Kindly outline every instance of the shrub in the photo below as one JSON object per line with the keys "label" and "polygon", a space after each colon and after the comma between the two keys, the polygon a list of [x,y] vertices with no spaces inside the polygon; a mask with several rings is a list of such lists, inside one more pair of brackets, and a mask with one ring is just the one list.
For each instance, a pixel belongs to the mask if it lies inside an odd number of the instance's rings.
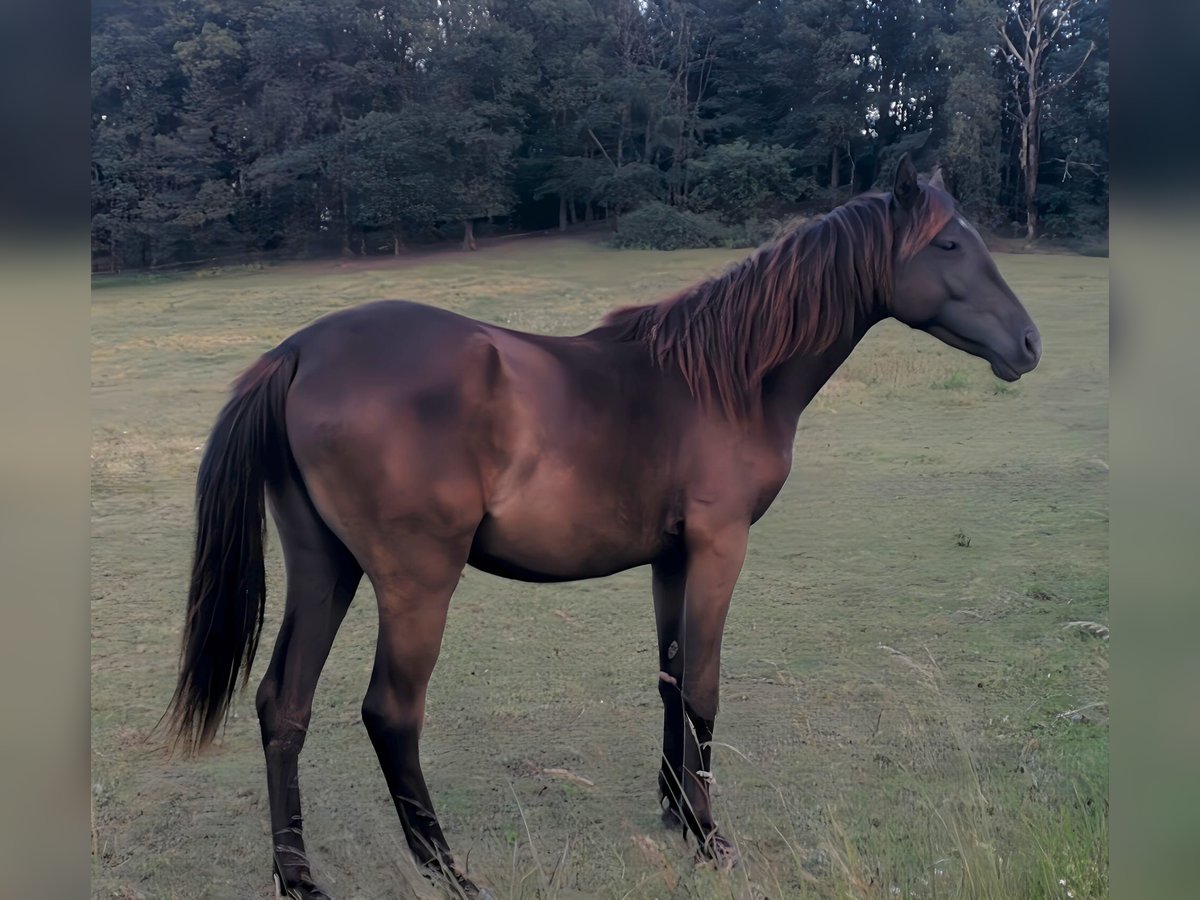
{"label": "shrub", "polygon": [[622,216],[617,233],[610,239],[609,245],[620,248],[668,250],[715,247],[724,244],[729,237],[728,231],[718,223],[703,215],[678,209],[659,202],[653,202],[644,205],[628,215]]}
{"label": "shrub", "polygon": [[777,238],[790,227],[796,227],[797,222],[787,223],[772,219],[752,218],[738,225],[730,226],[726,231],[726,236],[723,242],[724,246],[736,248],[755,248]]}
{"label": "shrub", "polygon": [[696,209],[715,214],[723,223],[734,224],[745,221],[766,208],[790,203],[800,198],[812,185],[807,180],[797,179],[793,171],[796,151],[776,145],[752,145],[743,139],[709,148],[702,158],[691,163],[688,170],[699,180],[689,199]]}

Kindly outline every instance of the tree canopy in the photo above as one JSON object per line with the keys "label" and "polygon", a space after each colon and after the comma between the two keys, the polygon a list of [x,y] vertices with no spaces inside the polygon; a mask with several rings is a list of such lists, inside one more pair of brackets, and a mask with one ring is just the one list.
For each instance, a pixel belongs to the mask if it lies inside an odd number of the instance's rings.
{"label": "tree canopy", "polygon": [[900,154],[909,150],[923,167],[942,164],[951,189],[972,215],[992,229],[1059,238],[1107,229],[1107,0],[352,0],[334,5],[322,0],[105,0],[92,6],[93,254],[115,269],[241,254],[398,253],[409,243],[453,236],[471,246],[475,222],[527,230],[568,225],[663,206],[724,225],[838,203],[861,190],[884,184]]}

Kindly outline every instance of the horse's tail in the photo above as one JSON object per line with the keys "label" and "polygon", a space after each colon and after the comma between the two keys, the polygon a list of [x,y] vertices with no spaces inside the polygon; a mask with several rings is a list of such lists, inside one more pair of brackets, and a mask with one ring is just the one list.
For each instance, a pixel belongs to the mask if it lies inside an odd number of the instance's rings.
{"label": "horse's tail", "polygon": [[197,529],[178,680],[167,715],[175,742],[194,752],[211,743],[225,718],[241,672],[243,688],[248,679],[262,627],[265,602],[264,538],[265,534],[265,486],[283,476],[290,459],[284,419],[285,399],[297,367],[296,351],[285,344],[264,355],[239,378],[213,429],[198,470],[196,494]]}

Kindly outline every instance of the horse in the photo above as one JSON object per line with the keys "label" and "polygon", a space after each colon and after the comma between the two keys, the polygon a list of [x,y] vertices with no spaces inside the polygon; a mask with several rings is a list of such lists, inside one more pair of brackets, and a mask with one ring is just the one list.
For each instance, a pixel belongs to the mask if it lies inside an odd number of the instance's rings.
{"label": "horse", "polygon": [[977,230],[958,213],[938,171],[924,180],[905,155],[888,192],[859,195],[815,221],[788,230],[730,269],[657,303],[618,309],[586,333],[563,338],[522,333],[415,302],[381,301],[333,312],[297,332],[258,359],[239,378],[211,433],[197,473],[195,547],[177,685],[168,711],[175,742],[197,752],[214,739],[240,681],[245,688],[262,628],[265,602],[264,541],[267,501],[284,553],[286,597],[281,628],[255,699],[267,769],[275,887],[282,896],[328,900],[311,875],[303,835],[298,769],[317,681],[343,617],[364,573],[374,588],[379,616],[376,656],[361,713],[408,842],[422,870],[471,896],[486,896],[456,863],[437,818],[418,758],[428,682],[438,657],[449,603],[465,566],[528,582],[578,581],[649,564],[659,652],[657,683],[663,706],[662,754],[657,779],[663,816],[696,839],[699,853],[718,866],[734,866],[738,853],[715,823],[710,801],[711,745],[718,708],[722,633],[752,525],[765,513],[789,476],[799,415],[869,330],[889,316],[988,362],[997,378],[1013,382],[1039,364],[1042,340],[1032,319],[1000,274]]}

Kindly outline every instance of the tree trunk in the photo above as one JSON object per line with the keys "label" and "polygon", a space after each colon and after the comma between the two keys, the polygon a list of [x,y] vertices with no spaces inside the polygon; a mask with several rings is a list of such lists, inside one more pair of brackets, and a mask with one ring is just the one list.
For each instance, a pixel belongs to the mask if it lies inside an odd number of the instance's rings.
{"label": "tree trunk", "polygon": [[464,219],[464,236],[462,249],[472,251],[477,250],[473,227],[473,219]]}
{"label": "tree trunk", "polygon": [[401,227],[397,222],[393,226],[393,255],[398,257],[405,248],[403,240]]}
{"label": "tree trunk", "polygon": [[1024,144],[1025,192],[1026,240],[1033,241],[1038,235],[1037,185],[1040,162],[1040,100],[1035,91],[1031,91],[1031,108],[1024,124]]}
{"label": "tree trunk", "polygon": [[347,191],[344,182],[339,183],[340,201],[340,205],[342,228],[342,253],[345,257],[354,255],[351,245],[350,232],[350,224],[348,216],[348,204]]}
{"label": "tree trunk", "polygon": [[857,173],[856,172],[856,160],[848,139],[847,141],[847,155],[850,165],[849,195],[852,197],[857,189],[856,182]]}
{"label": "tree trunk", "polygon": [[568,202],[566,197],[560,194],[559,213],[559,230],[564,232],[567,228],[568,220]]}
{"label": "tree trunk", "polygon": [[615,167],[619,168],[623,163],[623,152],[626,129],[629,121],[629,103],[622,107],[622,113],[617,142],[617,150]]}
{"label": "tree trunk", "polygon": [[831,156],[830,173],[829,188],[832,190],[838,188],[839,164],[839,148],[835,145],[832,149]]}
{"label": "tree trunk", "polygon": [[593,220],[593,207],[591,201],[584,202],[584,221],[590,224]]}
{"label": "tree trunk", "polygon": [[567,201],[568,220],[570,225],[574,225],[577,224],[578,219],[575,200],[572,198]]}

